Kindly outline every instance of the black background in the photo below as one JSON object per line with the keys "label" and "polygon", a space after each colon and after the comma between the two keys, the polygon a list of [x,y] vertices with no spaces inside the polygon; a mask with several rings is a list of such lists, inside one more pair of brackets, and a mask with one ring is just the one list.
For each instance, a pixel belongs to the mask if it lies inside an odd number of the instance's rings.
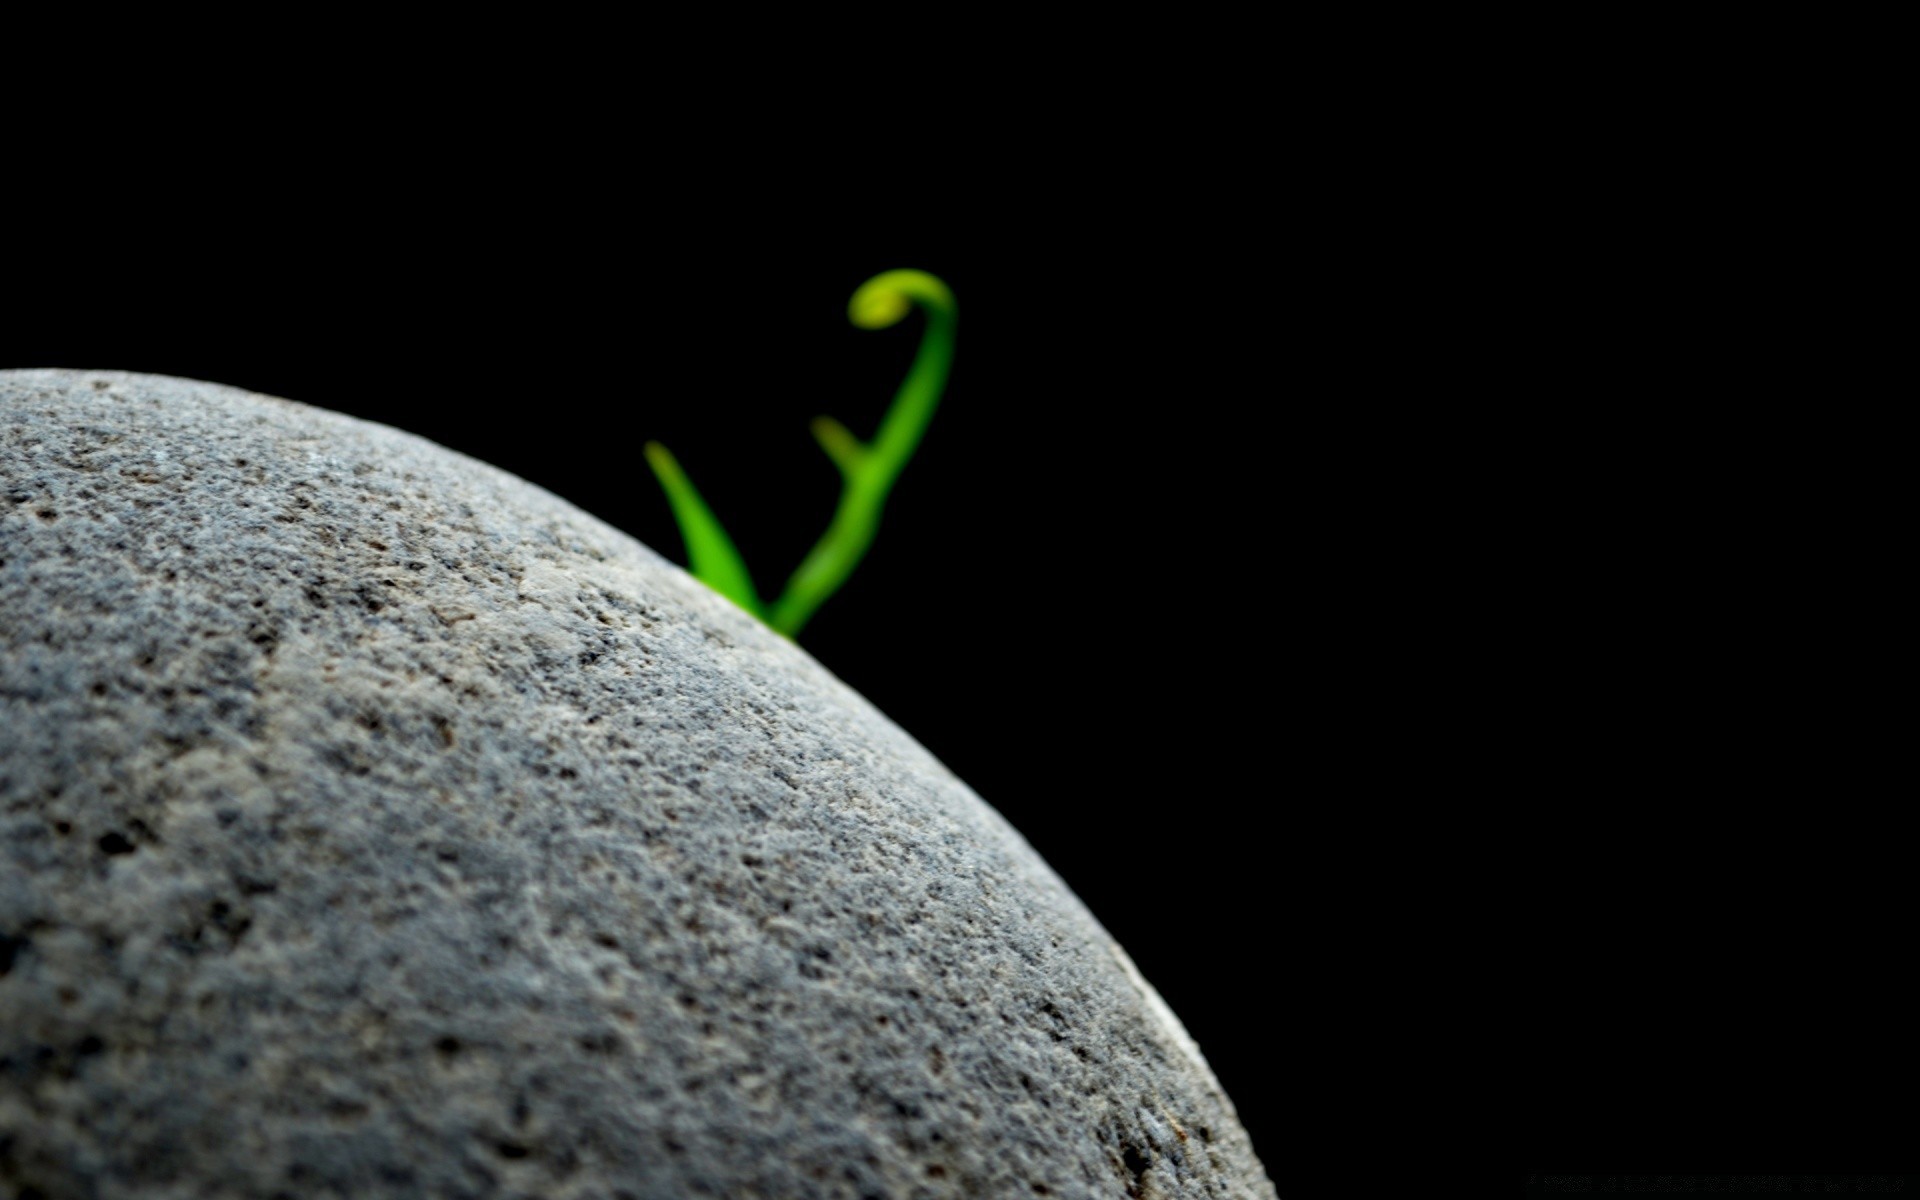
{"label": "black background", "polygon": [[872,334],[845,324],[845,297],[873,271],[917,265],[951,281],[962,306],[956,375],[893,496],[871,556],[800,641],[1006,813],[1122,943],[1202,1045],[1283,1197],[1509,1191],[1512,1177],[1463,1184],[1451,1161],[1508,1155],[1640,1191],[1620,1170],[1848,1170],[1911,1143],[1911,859],[1901,695],[1910,443],[1894,262],[1897,85],[1857,26],[1578,18],[1578,24],[1294,13],[1278,36],[1211,15],[1140,22],[935,13],[924,37],[905,20],[846,31],[812,13],[695,38],[536,15],[408,33],[399,21],[304,21],[296,37],[222,28],[207,59],[102,56],[107,38],[19,39],[0,196],[0,366],[123,367],[233,383],[402,427],[524,475],[678,559],[678,534],[637,449],[659,437],[690,470],[771,592],[832,512],[836,476],[805,430],[824,411],[869,434],[911,353],[917,325]]}
{"label": "black background", "polygon": [[1762,1163],[1779,1102],[1841,1110],[1871,1130],[1895,1114],[1842,1083],[1910,1053],[1889,936],[1874,917],[1910,907],[1863,749],[1892,741],[1890,709],[1832,736],[1823,715],[1848,689],[1807,676],[1875,657],[1853,608],[1894,590],[1850,583],[1850,514],[1895,510],[1890,473],[1847,470],[1866,435],[1739,306],[1772,304],[1738,177],[1655,135],[1601,139],[1617,111],[1547,111],[1534,127],[1406,103],[1379,118],[1308,116],[1232,140],[1106,115],[1104,143],[1061,112],[986,169],[880,137],[848,163],[711,141],[696,158],[643,139],[613,155],[503,124],[449,150],[439,129],[391,128],[372,158],[348,144],[262,172],[245,156],[197,170],[36,169],[7,194],[33,197],[6,247],[0,365],[123,368],[228,382],[401,427],[525,476],[679,560],[679,534],[638,450],[651,437],[675,450],[772,594],[831,516],[837,476],[806,430],[824,412],[869,435],[913,353],[919,320],[879,333],[848,326],[845,299],[871,273],[911,265],[945,277],[961,305],[955,376],[866,561],[801,636],[802,646],[930,749],[1026,835],[1133,957],[1202,1046],[1283,1196],[1422,1191],[1435,1181],[1360,1177],[1439,1120],[1479,1145],[1497,1117],[1522,1115],[1507,1143],[1567,1164],[1653,1137],[1674,1149],[1736,1143],[1721,1164]]}
{"label": "black background", "polygon": [[922,267],[949,281],[961,306],[955,374],[921,449],[900,478],[870,556],[799,638],[802,646],[930,749],[1023,832],[1134,958],[1203,1048],[1284,1195],[1316,1168],[1313,1142],[1347,1120],[1328,1100],[1332,1015],[1346,1007],[1352,921],[1369,904],[1368,852],[1315,816],[1360,801],[1373,771],[1339,732],[1375,661],[1359,627],[1383,600],[1339,577],[1381,550],[1342,547],[1326,520],[1372,509],[1379,447],[1361,448],[1379,407],[1336,429],[1288,394],[1287,357],[1303,336],[1302,313],[1282,302],[1265,234],[1162,189],[1027,189],[922,212],[852,176],[766,178],[725,195],[580,187],[559,195],[450,189],[428,169],[402,182],[284,180],[249,198],[242,180],[172,180],[189,204],[89,203],[13,247],[12,268],[36,282],[0,330],[0,365],[116,368],[220,381],[397,426],[524,476],[683,562],[681,539],[639,449],[651,437],[673,449],[724,522],[769,597],[827,524],[838,477],[806,429],[823,412],[869,437],[913,353],[921,321],[871,333],[846,322],[845,301],[861,280],[888,267]]}

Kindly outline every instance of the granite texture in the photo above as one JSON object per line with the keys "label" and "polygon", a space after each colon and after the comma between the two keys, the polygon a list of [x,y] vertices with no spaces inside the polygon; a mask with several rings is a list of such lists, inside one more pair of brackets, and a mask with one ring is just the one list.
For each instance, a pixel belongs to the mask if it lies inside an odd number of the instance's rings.
{"label": "granite texture", "polygon": [[0,1194],[58,1198],[365,1197],[1272,1197],[1229,1101],[1180,1027],[1103,930],[1014,830],[921,747],[806,655],[631,538],[515,477],[387,427],[217,385],[118,372],[0,371]]}

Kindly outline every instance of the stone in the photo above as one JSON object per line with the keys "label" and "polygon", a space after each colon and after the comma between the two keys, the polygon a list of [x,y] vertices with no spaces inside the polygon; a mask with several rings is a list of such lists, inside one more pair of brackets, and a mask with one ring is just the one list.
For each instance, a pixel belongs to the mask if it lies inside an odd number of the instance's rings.
{"label": "stone", "polygon": [[116,371],[0,371],[0,1192],[45,1197],[1272,1197],[1244,1130],[1193,1042],[1095,919],[1004,820],[900,729],[811,658],[630,537],[516,477],[391,428],[224,386]]}

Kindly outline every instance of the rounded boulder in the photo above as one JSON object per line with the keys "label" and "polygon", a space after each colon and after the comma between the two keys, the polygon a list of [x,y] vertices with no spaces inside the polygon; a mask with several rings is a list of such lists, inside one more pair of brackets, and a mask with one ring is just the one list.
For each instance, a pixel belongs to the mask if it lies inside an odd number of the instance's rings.
{"label": "rounded boulder", "polygon": [[521,479],[389,427],[219,385],[124,372],[0,371],[0,1192],[46,1197],[866,1197],[1257,1198],[1274,1195],[1227,1098],[1178,1022],[1093,917],[1006,821],[901,730],[802,651],[628,536]]}

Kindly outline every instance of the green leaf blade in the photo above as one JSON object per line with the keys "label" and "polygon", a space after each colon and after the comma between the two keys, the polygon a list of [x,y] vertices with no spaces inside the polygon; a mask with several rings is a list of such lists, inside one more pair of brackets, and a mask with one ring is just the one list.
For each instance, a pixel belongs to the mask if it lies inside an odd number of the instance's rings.
{"label": "green leaf blade", "polygon": [[767,618],[746,565],[728,534],[672,454],[660,442],[648,441],[643,454],[668,499],[686,545],[692,575],[764,622]]}

